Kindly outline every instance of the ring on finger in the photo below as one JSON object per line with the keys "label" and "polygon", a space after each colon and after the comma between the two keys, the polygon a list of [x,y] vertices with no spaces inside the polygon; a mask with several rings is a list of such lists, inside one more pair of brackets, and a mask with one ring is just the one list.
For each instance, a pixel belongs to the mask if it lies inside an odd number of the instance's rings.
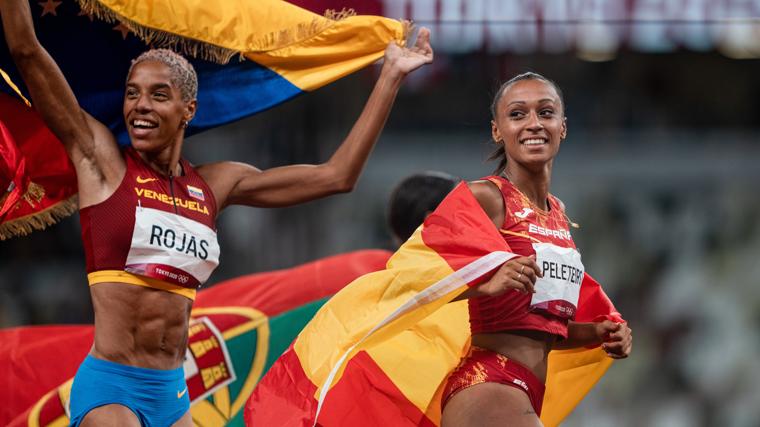
{"label": "ring on finger", "polygon": [[521,273],[520,272],[517,278],[517,281],[521,281],[520,280],[523,274]]}
{"label": "ring on finger", "polygon": [[521,268],[520,273],[519,271],[520,275],[522,275],[525,267],[525,266],[524,264]]}

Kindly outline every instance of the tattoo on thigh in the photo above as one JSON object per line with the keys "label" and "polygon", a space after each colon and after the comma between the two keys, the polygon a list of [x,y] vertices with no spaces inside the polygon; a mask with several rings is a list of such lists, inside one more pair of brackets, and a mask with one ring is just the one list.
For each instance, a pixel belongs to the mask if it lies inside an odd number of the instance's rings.
{"label": "tattoo on thigh", "polygon": [[532,409],[527,409],[524,413],[524,415],[536,415],[536,412]]}

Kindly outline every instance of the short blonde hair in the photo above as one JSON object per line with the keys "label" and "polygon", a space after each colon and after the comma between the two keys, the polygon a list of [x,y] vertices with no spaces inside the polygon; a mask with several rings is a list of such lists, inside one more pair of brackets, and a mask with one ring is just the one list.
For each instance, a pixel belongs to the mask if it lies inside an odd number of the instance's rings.
{"label": "short blonde hair", "polygon": [[189,101],[197,98],[198,83],[197,74],[192,65],[181,55],[169,49],[151,49],[140,54],[137,58],[132,61],[128,74],[128,78],[136,65],[142,62],[149,61],[154,61],[159,62],[170,68],[170,78],[173,84],[180,90],[181,96],[183,101]]}

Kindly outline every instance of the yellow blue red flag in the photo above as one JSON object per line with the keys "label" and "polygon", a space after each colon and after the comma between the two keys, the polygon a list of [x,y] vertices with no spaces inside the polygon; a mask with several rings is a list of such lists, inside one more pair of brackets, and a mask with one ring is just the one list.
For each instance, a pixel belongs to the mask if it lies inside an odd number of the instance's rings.
{"label": "yellow blue red flag", "polygon": [[[402,22],[377,16],[354,16],[350,11],[315,13],[284,1],[272,0],[46,0],[30,2],[36,32],[39,40],[57,62],[83,109],[105,124],[113,131],[121,145],[129,144],[122,115],[124,84],[131,60],[150,47],[169,47],[186,54],[196,69],[199,78],[198,111],[187,131],[189,135],[252,115],[336,80],[378,60],[391,40],[404,41],[406,26]],[[28,95],[3,41],[0,45],[0,73],[6,81],[18,84],[19,90],[0,82],[0,92]],[[42,161],[25,152],[29,143],[14,135],[28,166]],[[21,227],[17,224],[0,233],[1,238],[32,231],[30,227]],[[38,146],[56,144],[55,138],[37,138],[32,142]],[[1,119],[7,123],[14,120],[13,111],[4,110]],[[3,223],[20,218],[12,212],[2,219]],[[74,195],[69,192],[58,201],[70,199]],[[49,188],[47,194],[57,193],[59,189]],[[5,189],[9,183],[0,182],[0,189]],[[30,212],[18,213],[29,219]],[[37,223],[28,223],[35,228],[40,228]]]}

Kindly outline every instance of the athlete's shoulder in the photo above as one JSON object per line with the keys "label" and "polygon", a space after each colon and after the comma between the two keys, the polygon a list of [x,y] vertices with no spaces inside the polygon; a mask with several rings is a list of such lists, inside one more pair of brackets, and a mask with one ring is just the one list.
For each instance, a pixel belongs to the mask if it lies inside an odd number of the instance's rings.
{"label": "athlete's shoulder", "polygon": [[504,204],[500,189],[493,181],[486,179],[471,181],[467,183],[470,190],[482,208],[494,222],[496,224],[499,218],[503,218],[504,214]]}

